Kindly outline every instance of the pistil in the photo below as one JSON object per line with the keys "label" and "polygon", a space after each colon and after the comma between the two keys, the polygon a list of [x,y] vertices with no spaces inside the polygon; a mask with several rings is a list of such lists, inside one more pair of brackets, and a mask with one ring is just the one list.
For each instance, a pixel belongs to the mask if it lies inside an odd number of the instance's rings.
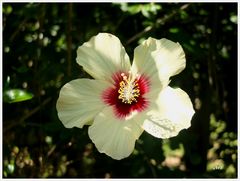
{"label": "pistil", "polygon": [[128,76],[123,73],[121,75],[123,80],[119,83],[120,88],[119,88],[118,92],[119,94],[118,98],[122,100],[122,102],[128,104],[132,104],[133,102],[137,102],[137,99],[140,95],[140,91],[138,83],[138,79],[132,76],[132,75],[130,72]]}

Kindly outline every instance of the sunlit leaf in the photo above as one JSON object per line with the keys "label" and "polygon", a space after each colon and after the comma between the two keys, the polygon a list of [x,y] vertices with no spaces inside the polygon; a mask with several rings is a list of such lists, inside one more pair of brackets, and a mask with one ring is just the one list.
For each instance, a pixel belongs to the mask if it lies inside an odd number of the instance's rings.
{"label": "sunlit leaf", "polygon": [[4,5],[3,8],[3,13],[8,14],[10,14],[12,11],[12,6],[8,4],[6,5]]}
{"label": "sunlit leaf", "polygon": [[33,98],[33,94],[21,89],[9,89],[11,90],[7,90],[3,92],[3,101],[8,103],[12,103],[24,101],[28,100]]}
{"label": "sunlit leaf", "polygon": [[150,14],[147,8],[142,8],[141,13],[142,11],[143,16],[147,17],[148,19],[150,16]]}
{"label": "sunlit leaf", "polygon": [[231,22],[237,24],[237,15],[231,15],[230,20]]}
{"label": "sunlit leaf", "polygon": [[136,5],[129,6],[128,8],[128,12],[130,12],[132,14],[136,14],[140,12],[141,10],[141,5],[136,4]]}
{"label": "sunlit leaf", "polygon": [[7,168],[8,168],[8,172],[11,173],[13,173],[15,169],[15,168],[14,164],[9,164]]}

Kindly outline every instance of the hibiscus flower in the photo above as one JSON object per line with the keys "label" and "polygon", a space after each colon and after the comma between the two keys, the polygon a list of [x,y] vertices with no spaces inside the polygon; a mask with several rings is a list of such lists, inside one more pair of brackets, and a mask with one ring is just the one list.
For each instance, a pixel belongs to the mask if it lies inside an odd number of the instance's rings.
{"label": "hibiscus flower", "polygon": [[189,129],[194,111],[190,98],[184,91],[179,88],[173,88],[169,87],[170,77],[179,73],[185,68],[186,62],[184,52],[180,44],[163,38],[159,40],[151,37],[141,43],[134,51],[134,57],[132,65],[126,52],[119,39],[114,35],[107,33],[99,33],[77,49],[77,63],[82,66],[84,70],[95,79],[90,79],[84,78],[73,80],[63,86],[60,91],[59,97],[57,101],[57,109],[59,118],[66,128],[76,127],[81,128],[85,125],[90,125],[88,131],[89,137],[95,145],[99,152],[104,153],[113,158],[119,160],[129,156],[133,152],[136,140],[140,137],[144,130],[155,137],[164,139],[175,136],[183,129]]}

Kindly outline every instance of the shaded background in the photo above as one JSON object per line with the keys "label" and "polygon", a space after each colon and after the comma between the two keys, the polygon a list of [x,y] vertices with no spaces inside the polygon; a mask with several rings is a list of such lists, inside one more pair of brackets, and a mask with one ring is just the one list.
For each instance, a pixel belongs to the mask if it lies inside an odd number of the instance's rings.
{"label": "shaded background", "polygon": [[[49,177],[110,178],[135,177],[156,178],[237,178],[237,3],[188,3],[184,4],[178,3],[120,3],[92,4],[75,3],[71,4],[59,3],[3,3],[3,124],[3,177],[17,177],[26,178],[37,177],[44,178]],[[131,156],[120,161],[114,160],[104,154],[99,153],[87,135],[87,126],[82,129],[66,129],[58,119],[55,105],[61,87],[67,82],[76,78],[89,77],[75,61],[77,47],[99,32],[108,32],[118,36],[132,59],[134,48],[142,41],[150,36],[159,39],[164,37],[174,41],[178,41],[183,47],[186,54],[187,64],[186,69],[177,76],[172,77],[171,86],[181,88],[189,94],[194,105],[196,112],[192,120],[192,125],[189,129],[181,131],[177,137],[165,140],[158,139],[144,132],[136,143],[135,150]]]}

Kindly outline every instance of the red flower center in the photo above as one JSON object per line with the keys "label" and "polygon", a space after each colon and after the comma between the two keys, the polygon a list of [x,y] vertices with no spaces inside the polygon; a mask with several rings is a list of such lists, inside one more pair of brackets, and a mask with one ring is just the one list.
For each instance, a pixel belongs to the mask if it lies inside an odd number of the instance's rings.
{"label": "red flower center", "polygon": [[148,105],[148,101],[144,98],[144,94],[148,92],[149,90],[150,85],[149,81],[147,77],[143,75],[133,77],[131,73],[117,73],[112,76],[112,77],[114,81],[114,86],[105,90],[102,95],[103,101],[107,104],[111,106],[113,106],[114,112],[117,117],[121,119],[124,118],[130,114],[131,112],[136,111],[140,112],[146,109]]}

